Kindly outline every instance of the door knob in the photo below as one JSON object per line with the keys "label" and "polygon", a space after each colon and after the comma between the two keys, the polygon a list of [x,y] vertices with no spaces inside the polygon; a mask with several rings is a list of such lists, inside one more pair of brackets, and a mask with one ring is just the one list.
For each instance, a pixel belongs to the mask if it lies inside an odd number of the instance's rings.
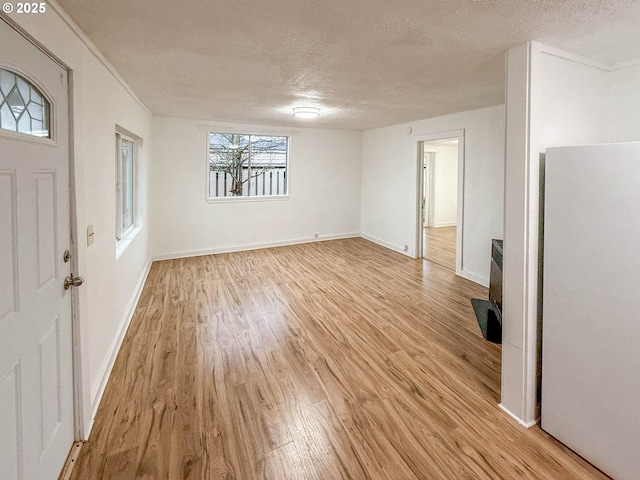
{"label": "door knob", "polygon": [[75,277],[71,274],[65,278],[64,285],[64,289],[67,290],[72,286],[78,287],[78,286],[82,285],[84,281],[82,277]]}

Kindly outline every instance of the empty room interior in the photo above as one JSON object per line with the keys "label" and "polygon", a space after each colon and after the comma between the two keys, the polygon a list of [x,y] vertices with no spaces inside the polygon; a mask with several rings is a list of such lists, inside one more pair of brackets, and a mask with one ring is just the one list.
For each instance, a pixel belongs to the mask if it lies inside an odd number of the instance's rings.
{"label": "empty room interior", "polygon": [[24,3],[8,0],[0,13],[0,473],[2,480],[187,479],[622,479],[640,479],[640,321],[640,259],[635,252],[640,236],[640,3],[632,1],[577,0],[540,2],[482,1],[318,2],[299,0],[221,2],[148,0],[96,2],[73,0]]}

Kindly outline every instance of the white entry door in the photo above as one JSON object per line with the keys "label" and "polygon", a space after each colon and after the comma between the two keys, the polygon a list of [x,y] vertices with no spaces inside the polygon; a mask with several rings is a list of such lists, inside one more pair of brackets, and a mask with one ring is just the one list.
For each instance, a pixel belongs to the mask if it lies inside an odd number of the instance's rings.
{"label": "white entry door", "polygon": [[22,479],[57,479],[74,439],[71,310],[71,292],[63,288],[65,278],[71,271],[64,257],[64,251],[70,248],[68,92],[67,72],[0,18],[0,422],[0,478],[5,480]]}

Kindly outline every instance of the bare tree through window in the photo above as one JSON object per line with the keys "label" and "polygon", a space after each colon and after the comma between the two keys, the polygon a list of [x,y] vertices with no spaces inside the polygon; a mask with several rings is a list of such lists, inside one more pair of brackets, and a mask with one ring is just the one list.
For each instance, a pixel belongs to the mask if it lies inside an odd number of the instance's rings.
{"label": "bare tree through window", "polygon": [[241,196],[286,195],[286,177],[288,146],[288,137],[284,136],[262,135],[227,133],[209,133],[209,197]]}

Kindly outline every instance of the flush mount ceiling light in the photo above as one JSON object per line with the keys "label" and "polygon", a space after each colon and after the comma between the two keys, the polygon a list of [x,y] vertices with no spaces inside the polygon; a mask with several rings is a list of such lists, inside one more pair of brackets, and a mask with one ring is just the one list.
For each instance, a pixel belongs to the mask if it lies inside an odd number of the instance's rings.
{"label": "flush mount ceiling light", "polygon": [[293,110],[293,116],[306,119],[317,118],[320,114],[320,109],[315,107],[294,107]]}

